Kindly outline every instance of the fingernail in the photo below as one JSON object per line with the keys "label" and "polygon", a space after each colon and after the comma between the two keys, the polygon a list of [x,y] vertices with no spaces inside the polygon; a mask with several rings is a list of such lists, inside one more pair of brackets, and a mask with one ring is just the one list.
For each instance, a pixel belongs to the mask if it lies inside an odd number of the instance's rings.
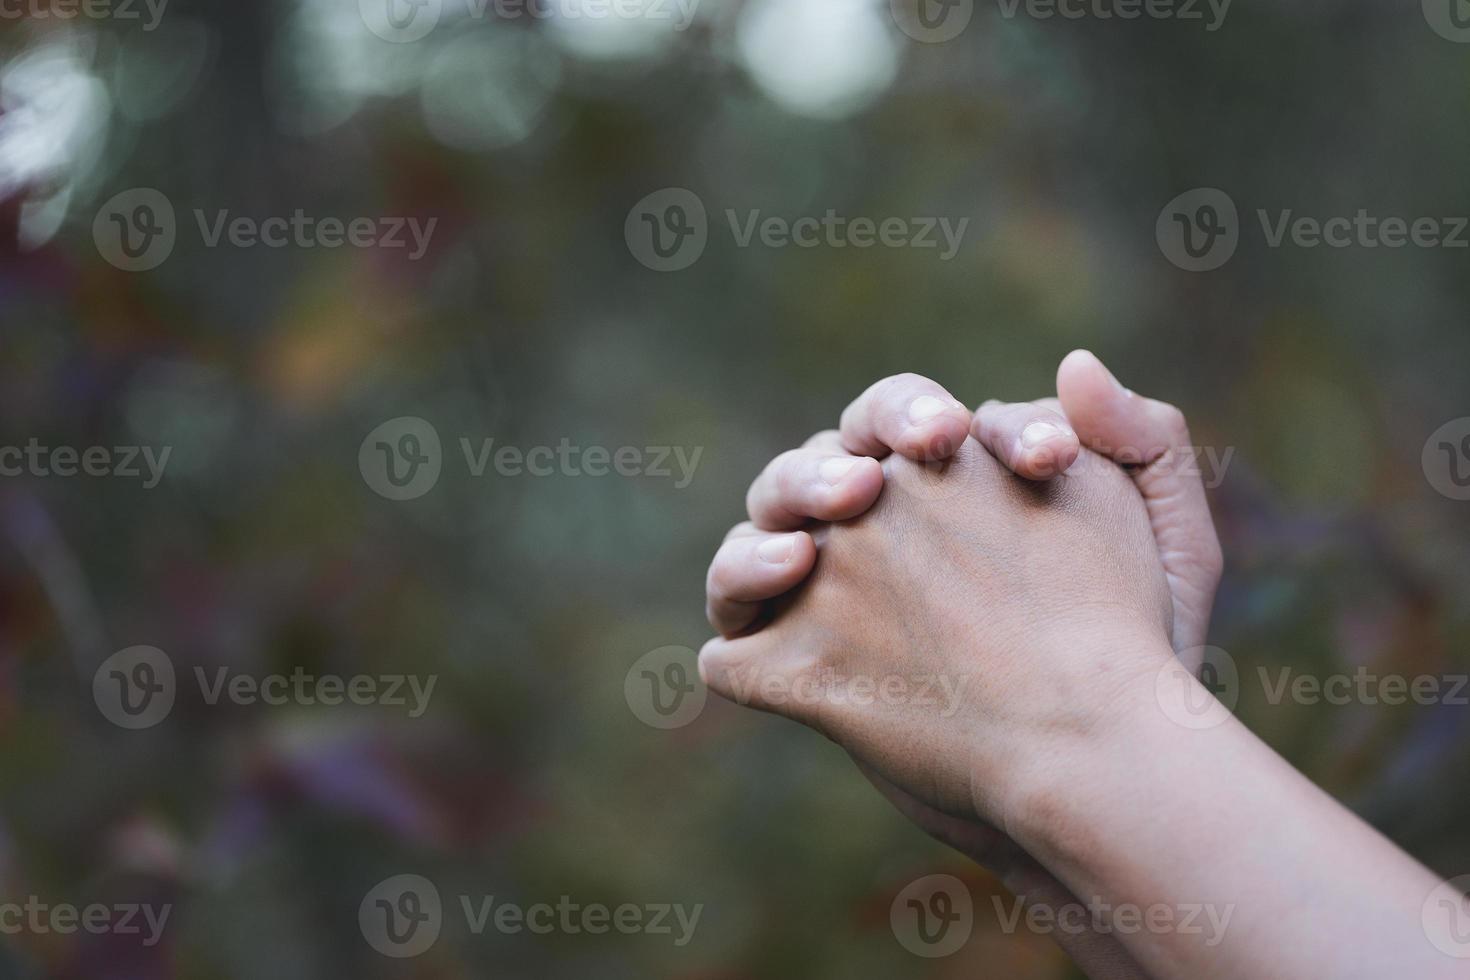
{"label": "fingernail", "polygon": [[929,420],[946,411],[948,406],[941,400],[935,397],[926,395],[918,397],[910,404],[908,414],[911,423],[919,424]]}
{"label": "fingernail", "polygon": [[1031,449],[1055,438],[1069,436],[1070,432],[1056,423],[1037,420],[1026,425],[1021,434],[1020,441],[1022,448]]}
{"label": "fingernail", "polygon": [[769,539],[757,546],[757,554],[763,561],[773,564],[784,564],[791,556],[794,548],[795,540],[795,535],[786,535],[781,537]]}
{"label": "fingernail", "polygon": [[835,486],[840,483],[858,461],[855,457],[833,457],[823,462],[819,468],[821,478],[829,485]]}

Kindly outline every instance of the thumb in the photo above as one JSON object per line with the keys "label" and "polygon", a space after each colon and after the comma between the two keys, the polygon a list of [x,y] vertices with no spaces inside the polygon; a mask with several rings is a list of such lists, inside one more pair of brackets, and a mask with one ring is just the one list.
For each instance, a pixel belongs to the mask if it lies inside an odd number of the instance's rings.
{"label": "thumb", "polygon": [[700,677],[709,690],[726,699],[743,706],[804,721],[801,710],[800,685],[793,676],[797,673],[790,652],[778,637],[779,629],[774,625],[752,634],[735,638],[716,637],[706,643],[699,653],[698,666]]}
{"label": "thumb", "polygon": [[1170,404],[1140,396],[1123,387],[1094,354],[1080,349],[1069,354],[1059,366],[1057,381],[1058,399],[1083,445],[1128,467],[1144,499],[1174,602],[1174,647],[1178,653],[1204,644],[1210,613],[1223,562],[1185,418],[1180,410]]}

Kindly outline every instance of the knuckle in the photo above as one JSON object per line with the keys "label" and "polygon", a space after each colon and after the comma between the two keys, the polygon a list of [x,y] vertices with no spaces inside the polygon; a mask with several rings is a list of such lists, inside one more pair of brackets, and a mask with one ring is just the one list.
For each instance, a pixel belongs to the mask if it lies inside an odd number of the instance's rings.
{"label": "knuckle", "polygon": [[726,534],[722,542],[722,544],[747,535],[755,530],[754,524],[751,521],[747,520],[738,523],[731,528]]}
{"label": "knuckle", "polygon": [[1044,404],[1032,403],[1032,420],[1049,422],[1070,429],[1071,427],[1064,414]]}
{"label": "knuckle", "polygon": [[1171,404],[1161,402],[1160,421],[1166,434],[1177,443],[1187,442],[1189,434],[1187,420],[1183,412],[1177,407]]}
{"label": "knuckle", "polygon": [[706,597],[708,602],[724,598],[726,591],[724,559],[728,551],[723,547],[711,562],[706,575]]}
{"label": "knuckle", "polygon": [[1224,572],[1224,555],[1217,535],[1212,531],[1201,550],[1200,563],[1202,568],[1211,579],[1217,581]]}
{"label": "knuckle", "polygon": [[790,449],[779,454],[768,464],[766,473],[779,474],[791,468],[794,462],[799,461],[802,455],[802,450],[796,449]]}
{"label": "knuckle", "polygon": [[889,376],[879,381],[873,388],[873,402],[885,405],[898,399],[914,388],[923,384],[927,380],[911,372],[906,372]]}
{"label": "knuckle", "polygon": [[806,463],[810,458],[810,450],[792,450],[780,455],[772,465],[774,479],[772,489],[778,499],[790,502],[799,492],[804,483],[802,478]]}
{"label": "knuckle", "polygon": [[840,431],[837,429],[825,429],[817,432],[807,439],[803,446],[808,447],[816,445],[831,443],[835,444],[840,437]]}
{"label": "knuckle", "polygon": [[1056,421],[1051,415],[1040,407],[1028,402],[1005,406],[1001,420],[1016,437],[1030,424],[1037,421]]}
{"label": "knuckle", "polygon": [[771,460],[751,484],[746,495],[746,510],[752,519],[758,519],[759,515],[770,512],[772,506],[772,498],[781,495],[785,486],[786,474],[791,464],[791,458],[797,451],[789,450],[778,455]]}
{"label": "knuckle", "polygon": [[[928,394],[946,401],[950,400],[948,394],[940,384],[925,376],[910,371],[893,376],[890,380],[888,396],[892,401],[906,403],[917,395]],[[892,405],[895,411],[902,407],[901,405]]]}
{"label": "knuckle", "polygon": [[892,376],[890,380],[908,387],[937,387],[932,379],[914,372],[902,372]]}
{"label": "knuckle", "polygon": [[728,599],[738,586],[745,575],[747,564],[753,545],[747,540],[728,542],[718,550],[711,563],[706,576],[706,595],[713,599]]}
{"label": "knuckle", "polygon": [[753,522],[760,517],[763,510],[763,486],[765,481],[763,475],[751,484],[745,496],[745,503],[746,511],[752,520],[742,523],[750,523],[753,527]]}

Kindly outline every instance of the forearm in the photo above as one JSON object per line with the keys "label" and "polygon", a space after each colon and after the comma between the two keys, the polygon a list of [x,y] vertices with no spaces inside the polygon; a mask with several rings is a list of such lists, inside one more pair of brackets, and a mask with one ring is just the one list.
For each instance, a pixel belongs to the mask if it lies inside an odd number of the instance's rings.
{"label": "forearm", "polygon": [[1432,874],[1298,773],[1232,717],[1198,731],[1175,723],[1162,709],[1152,676],[1123,685],[1105,727],[1067,750],[1047,753],[1050,770],[1024,776],[1007,817],[1007,830],[1076,895],[1093,896],[1118,919],[1115,933],[1150,974],[1161,977],[1461,977],[1464,964],[1446,957],[1429,942],[1420,921],[1423,903],[1438,882]]}
{"label": "forearm", "polygon": [[1048,934],[1091,980],[1147,980],[1148,975],[1114,933],[1099,928],[1081,902],[1052,875],[1028,859],[1002,872],[1001,880],[1026,909],[1025,915],[1033,919],[1039,912]]}
{"label": "forearm", "polygon": [[1092,980],[1142,980],[1146,975],[1116,937],[1097,929],[1091,919],[1076,914],[1082,905],[1064,886],[1015,843],[988,824],[941,813],[915,799],[859,760],[854,761],[876,788],[905,816],[932,836],[986,868],[1000,880],[1026,911],[996,909],[1002,927],[1016,928],[1024,921],[1029,928],[1041,921],[1044,930]]}

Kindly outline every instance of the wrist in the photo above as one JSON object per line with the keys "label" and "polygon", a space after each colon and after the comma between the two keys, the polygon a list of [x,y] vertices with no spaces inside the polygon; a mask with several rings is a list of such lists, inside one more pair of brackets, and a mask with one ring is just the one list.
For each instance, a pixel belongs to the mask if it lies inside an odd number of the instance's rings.
{"label": "wrist", "polygon": [[1065,689],[1072,706],[1039,724],[1007,754],[1009,762],[991,800],[994,822],[1036,857],[1094,854],[1102,815],[1125,812],[1139,805],[1140,794],[1149,794],[1152,764],[1186,741],[1189,730],[1172,719],[1179,717],[1168,697],[1183,696],[1185,680],[1197,689],[1186,693],[1203,702],[1212,696],[1181,669],[1165,637],[1146,633],[1128,635],[1094,646],[1086,656],[1092,671]]}
{"label": "wrist", "polygon": [[1435,878],[1296,771],[1224,709],[1209,709],[1212,696],[1186,672],[1154,670],[1154,674],[1120,686],[1112,710],[1089,739],[1058,743],[1010,784],[1004,829],[1049,873],[1076,895],[1095,897],[1112,907],[1203,912],[1219,924],[1214,934],[1179,929],[1121,934],[1122,943],[1149,974],[1177,976],[1432,976],[1446,964],[1425,941],[1421,909]]}

